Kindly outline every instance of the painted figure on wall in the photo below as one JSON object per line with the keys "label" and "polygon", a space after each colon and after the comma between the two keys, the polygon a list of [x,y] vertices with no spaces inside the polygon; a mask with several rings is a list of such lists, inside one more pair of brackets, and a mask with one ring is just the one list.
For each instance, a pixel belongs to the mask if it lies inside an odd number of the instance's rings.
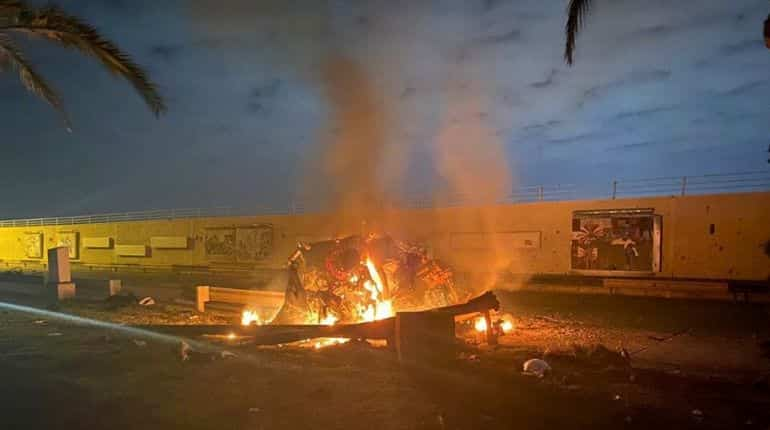
{"label": "painted figure on wall", "polygon": [[606,228],[602,225],[604,220],[591,220],[580,226],[578,232],[573,232],[573,239],[577,244],[576,250],[577,258],[582,260],[582,266],[587,269],[595,268],[599,253],[598,248],[599,241],[606,235]]}
{"label": "painted figure on wall", "polygon": [[263,259],[269,256],[273,247],[273,229],[271,225],[266,224],[253,227],[238,228],[236,232],[237,254],[238,261],[255,261]]}
{"label": "painted figure on wall", "polygon": [[230,228],[211,228],[206,230],[205,248],[207,258],[213,260],[248,262],[253,262],[264,259],[270,255],[273,249],[273,226],[268,224]]}
{"label": "painted figure on wall", "polygon": [[653,266],[653,217],[642,215],[611,215],[603,216],[597,216],[577,217],[573,219],[572,253],[572,270],[633,271],[651,271]]}
{"label": "painted figure on wall", "polygon": [[73,260],[78,259],[79,255],[79,240],[78,242],[79,236],[78,232],[57,232],[57,246],[61,247],[63,246],[68,248],[69,258]]}
{"label": "painted figure on wall", "polygon": [[218,259],[234,259],[235,255],[235,229],[229,228],[213,228],[206,230],[205,245],[206,256],[209,258]]}
{"label": "painted figure on wall", "polygon": [[43,238],[42,233],[25,233],[22,246],[23,245],[26,257],[29,258],[35,258],[37,259],[42,258]]}

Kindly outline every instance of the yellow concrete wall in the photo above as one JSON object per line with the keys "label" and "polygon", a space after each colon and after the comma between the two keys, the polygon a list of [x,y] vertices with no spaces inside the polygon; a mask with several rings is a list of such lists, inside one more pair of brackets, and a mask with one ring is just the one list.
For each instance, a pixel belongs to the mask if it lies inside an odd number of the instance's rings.
{"label": "yellow concrete wall", "polygon": [[[552,273],[565,274],[570,272],[570,243],[572,212],[578,210],[652,208],[663,218],[662,271],[657,276],[690,278],[767,279],[770,275],[770,258],[764,253],[764,245],[770,238],[770,193],[723,194],[723,195],[532,203],[478,208],[451,208],[416,210],[386,210],[367,220],[325,214],[204,218],[55,226],[0,228],[0,259],[7,266],[45,264],[45,256],[40,260],[26,258],[22,238],[27,232],[42,232],[46,248],[55,246],[58,232],[79,232],[81,245],[78,263],[83,265],[132,266],[167,268],[174,266],[205,266],[223,268],[278,268],[283,266],[299,240],[311,241],[370,231],[387,232],[395,236],[428,243],[435,256],[463,270],[492,271],[504,268],[514,273]],[[207,228],[257,225],[270,223],[274,229],[272,254],[256,263],[241,264],[208,261],[203,244]],[[487,250],[460,250],[451,248],[452,233],[540,232],[541,243],[538,249],[514,249],[505,243],[493,243]],[[188,249],[151,249],[147,257],[117,256],[114,249],[87,249],[82,246],[83,237],[111,237],[116,245],[149,245],[152,236],[187,236],[191,245]],[[715,234],[709,234],[710,223],[715,225]]]}

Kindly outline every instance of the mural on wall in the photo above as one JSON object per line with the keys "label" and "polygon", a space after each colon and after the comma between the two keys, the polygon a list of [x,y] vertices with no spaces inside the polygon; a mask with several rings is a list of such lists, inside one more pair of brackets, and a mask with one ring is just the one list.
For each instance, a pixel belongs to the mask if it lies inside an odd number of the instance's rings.
{"label": "mural on wall", "polygon": [[23,245],[26,257],[29,258],[42,258],[43,241],[43,237],[42,233],[25,233],[23,241]]}
{"label": "mural on wall", "polygon": [[205,249],[207,258],[215,260],[251,262],[260,260],[269,256],[273,248],[273,226],[268,224],[252,226],[231,228],[211,228],[206,230]]}
{"label": "mural on wall", "polygon": [[254,261],[263,259],[269,256],[273,247],[273,226],[265,224],[252,227],[237,228],[236,233],[236,239],[237,259],[240,261]]}
{"label": "mural on wall", "polygon": [[235,240],[236,236],[234,228],[210,228],[206,230],[204,247],[207,258],[211,259],[234,260],[235,258]]}
{"label": "mural on wall", "polygon": [[57,232],[57,247],[67,246],[68,250],[69,258],[72,259],[78,259],[79,255],[79,232]]}
{"label": "mural on wall", "polygon": [[572,229],[571,266],[573,270],[628,271],[649,272],[659,270],[659,254],[655,248],[659,249],[659,236],[656,224],[656,216],[651,213],[643,214],[634,212],[610,211],[604,214],[597,211],[589,215],[574,213],[573,218]]}

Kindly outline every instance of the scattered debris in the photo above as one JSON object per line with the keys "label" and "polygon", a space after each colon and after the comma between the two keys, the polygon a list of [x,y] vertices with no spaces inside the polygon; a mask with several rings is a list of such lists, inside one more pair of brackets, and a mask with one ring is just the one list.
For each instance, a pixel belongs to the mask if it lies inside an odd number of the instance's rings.
{"label": "scattered debris", "polygon": [[523,373],[526,375],[538,376],[536,377],[542,378],[551,372],[551,368],[549,364],[545,361],[541,359],[530,359],[524,363],[523,368]]}
{"label": "scattered debris", "polygon": [[770,374],[764,374],[755,379],[752,383],[752,387],[756,389],[763,390],[770,390]]}
{"label": "scattered debris", "polygon": [[221,350],[220,357],[223,359],[236,357],[237,356],[236,354],[229,351],[223,350],[222,352]]}
{"label": "scattered debris", "polygon": [[34,324],[43,325],[47,325],[47,322],[48,321],[40,319],[42,320],[36,320],[33,322]]}
{"label": "scattered debris", "polygon": [[247,411],[250,413],[257,413],[261,412],[261,409],[258,407],[252,407]]}
{"label": "scattered debris", "polygon": [[[682,335],[687,334],[692,330],[688,328],[674,333],[666,337],[647,336],[648,338],[657,342],[662,343],[667,342],[673,339]],[[650,348],[653,345],[648,345],[628,354],[630,358],[630,356],[636,355]]]}
{"label": "scattered debris", "polygon": [[122,294],[110,296],[105,300],[108,310],[115,310],[124,307],[132,305],[137,303],[137,297],[133,293],[129,293],[124,295]]}
{"label": "scattered debris", "polygon": [[699,409],[693,409],[691,413],[695,421],[700,422],[703,420],[704,416],[703,412]]}
{"label": "scattered debris", "polygon": [[762,356],[766,358],[770,358],[770,340],[765,340],[763,341],[758,343],[761,353]]}
{"label": "scattered debris", "polygon": [[51,337],[62,336],[62,333],[58,332],[51,332],[47,334],[47,335]]}
{"label": "scattered debris", "polygon": [[622,399],[622,397],[618,394],[617,394],[612,398],[616,401],[618,401]]}
{"label": "scattered debris", "polygon": [[134,339],[133,342],[136,346],[142,348],[147,346],[147,342],[143,340]]}
{"label": "scattered debris", "polygon": [[186,361],[189,360],[192,349],[188,343],[184,341],[181,341],[180,349],[180,353],[182,361]]}
{"label": "scattered debris", "polygon": [[600,344],[596,344],[588,347],[577,345],[573,345],[573,353],[575,358],[579,360],[584,361],[596,367],[625,367],[630,366],[628,353],[622,349],[618,352],[612,351]]}
{"label": "scattered debris", "polygon": [[148,296],[141,299],[138,303],[143,306],[148,306],[155,305],[156,303],[153,298]]}

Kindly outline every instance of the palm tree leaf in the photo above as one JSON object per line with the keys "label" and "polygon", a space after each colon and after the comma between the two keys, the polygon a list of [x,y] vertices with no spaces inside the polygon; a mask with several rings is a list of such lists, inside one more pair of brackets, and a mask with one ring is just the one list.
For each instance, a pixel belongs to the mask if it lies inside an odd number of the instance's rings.
{"label": "palm tree leaf", "polygon": [[130,82],[156,116],[166,111],[165,103],[155,84],[151,82],[145,71],[113,43],[101,36],[95,28],[73,16],[68,15],[56,7],[48,7],[41,9],[30,9],[22,7],[14,23],[0,27],[0,31],[14,31],[43,37],[64,47],[78,50],[85,54],[96,58],[111,72],[124,78]]}
{"label": "palm tree leaf", "polygon": [[587,15],[592,4],[592,0],[570,0],[568,7],[568,18],[565,27],[565,34],[566,38],[564,58],[568,65],[572,65],[576,42],[577,35],[583,25],[584,20]]}
{"label": "palm tree leaf", "polygon": [[37,73],[33,67],[26,59],[21,51],[10,38],[0,33],[0,71],[4,70],[9,66],[17,71],[21,82],[28,90],[41,98],[61,113],[68,130],[71,130],[71,124],[69,118],[64,109],[61,101],[55,90]]}

